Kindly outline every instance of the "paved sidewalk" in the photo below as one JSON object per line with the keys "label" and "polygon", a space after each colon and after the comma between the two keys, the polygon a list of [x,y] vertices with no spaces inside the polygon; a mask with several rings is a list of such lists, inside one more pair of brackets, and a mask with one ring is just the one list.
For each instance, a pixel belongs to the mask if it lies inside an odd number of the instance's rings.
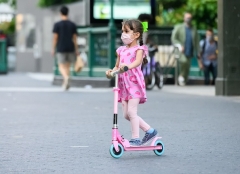
{"label": "paved sidewalk", "polygon": [[[52,84],[53,78],[53,74],[49,73],[11,73],[9,74],[0,76],[0,91],[4,92],[57,92],[61,92],[63,91],[61,87],[59,86],[53,86]],[[240,103],[240,96],[222,97],[224,96],[215,96],[215,87],[213,86],[198,86],[200,85],[193,86],[195,85],[186,86],[182,87],[173,85],[166,85],[160,90],[156,87],[152,90],[154,91],[158,91],[162,93],[168,93],[188,95],[203,96],[215,97],[219,98],[223,98],[227,100],[230,100],[235,102]],[[108,92],[112,90],[112,88],[92,88],[91,86],[87,85],[84,87],[80,88],[76,87],[72,87],[68,92]]]}
{"label": "paved sidewalk", "polygon": [[215,96],[215,87],[213,86],[183,86],[185,87],[170,85],[172,86],[169,85],[165,86],[164,87],[162,90],[164,92],[174,93],[181,94],[197,95],[204,96]]}
{"label": "paved sidewalk", "polygon": [[[45,73],[46,74],[40,73],[11,73],[13,74],[9,74],[6,76],[0,76],[1,81],[0,82],[0,88],[2,88],[7,87],[7,88],[11,87],[13,88],[8,90],[12,90],[15,88],[21,88],[23,87],[27,89],[28,87],[31,91],[33,87],[34,88],[36,89],[41,88],[60,89],[60,87],[58,86],[53,86],[51,85],[53,80],[53,74]],[[215,88],[211,86],[210,87],[202,86],[187,86],[183,87],[171,85],[167,85],[160,91],[165,92],[173,93],[186,94],[198,95],[207,96],[214,96],[215,94]],[[69,91],[78,91],[79,88],[73,88]],[[105,88],[97,88],[100,89],[107,89]],[[158,90],[156,87],[154,90]]]}
{"label": "paved sidewalk", "polygon": [[6,75],[0,75],[0,88],[5,87],[43,87],[53,87],[52,84],[53,76],[50,74],[46,74],[28,73],[10,73]]}

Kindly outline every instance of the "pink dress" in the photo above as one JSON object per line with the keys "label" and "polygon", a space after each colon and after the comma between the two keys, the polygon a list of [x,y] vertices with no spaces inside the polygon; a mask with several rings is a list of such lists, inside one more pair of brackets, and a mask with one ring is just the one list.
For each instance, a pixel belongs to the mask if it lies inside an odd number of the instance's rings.
{"label": "pink dress", "polygon": [[[146,102],[147,99],[145,85],[144,77],[141,68],[142,63],[139,66],[121,74],[119,74],[119,78],[118,82],[120,91],[119,92],[119,96],[118,101],[120,102],[138,98],[140,99],[140,104]],[[147,46],[144,45],[142,46],[137,45],[137,46],[129,48],[125,46],[123,46],[119,47],[116,51],[120,59],[120,65],[123,64],[129,65],[130,64],[136,60],[136,54],[137,50],[143,50],[143,58],[148,54]]]}

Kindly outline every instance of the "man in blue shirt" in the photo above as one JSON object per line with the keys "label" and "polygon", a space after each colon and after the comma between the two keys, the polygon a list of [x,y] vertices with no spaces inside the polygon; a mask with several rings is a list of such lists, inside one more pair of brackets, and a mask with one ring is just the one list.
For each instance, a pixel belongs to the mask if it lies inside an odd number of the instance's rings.
{"label": "man in blue shirt", "polygon": [[217,74],[217,43],[214,39],[214,35],[212,29],[208,29],[206,32],[206,39],[202,40],[200,43],[201,50],[199,64],[200,69],[204,69],[205,85],[209,85],[210,83],[210,72],[212,75],[213,79],[211,84],[214,85]]}

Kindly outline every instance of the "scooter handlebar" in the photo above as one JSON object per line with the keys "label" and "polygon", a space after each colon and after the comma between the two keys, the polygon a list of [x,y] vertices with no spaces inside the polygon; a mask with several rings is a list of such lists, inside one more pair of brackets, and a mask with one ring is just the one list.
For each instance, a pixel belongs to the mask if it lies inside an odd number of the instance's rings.
{"label": "scooter handlebar", "polygon": [[[119,69],[115,71],[113,71],[110,73],[112,77],[115,77],[115,75],[120,73],[122,71]],[[123,68],[124,72],[128,71],[128,67],[126,66]]]}

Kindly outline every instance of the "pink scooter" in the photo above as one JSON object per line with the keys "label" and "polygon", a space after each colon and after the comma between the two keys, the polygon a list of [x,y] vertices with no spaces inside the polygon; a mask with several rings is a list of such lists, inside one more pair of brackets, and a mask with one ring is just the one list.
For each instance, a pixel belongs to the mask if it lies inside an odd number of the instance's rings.
{"label": "pink scooter", "polygon": [[[113,88],[114,94],[114,116],[113,120],[112,137],[112,144],[110,148],[110,153],[112,157],[116,158],[120,158],[123,154],[124,151],[142,151],[153,150],[156,155],[161,156],[164,152],[164,145],[161,140],[160,142],[161,137],[155,137],[152,141],[150,145],[146,146],[130,146],[129,141],[121,136],[118,130],[117,122],[118,110],[118,94],[119,90],[118,85],[118,75],[120,71],[119,70],[112,72],[111,73],[111,77],[115,77],[115,87]],[[124,67],[124,71],[128,71],[128,66]]]}

